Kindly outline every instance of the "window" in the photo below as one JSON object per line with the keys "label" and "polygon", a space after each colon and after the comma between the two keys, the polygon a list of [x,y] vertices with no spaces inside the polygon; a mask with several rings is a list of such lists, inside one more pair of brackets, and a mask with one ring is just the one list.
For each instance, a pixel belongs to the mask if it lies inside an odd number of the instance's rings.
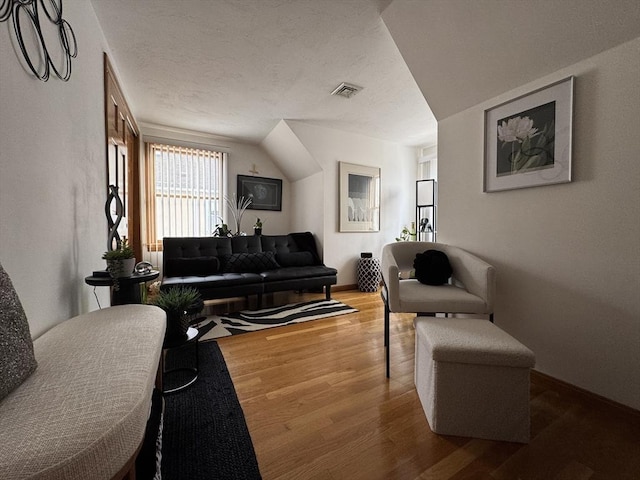
{"label": "window", "polygon": [[147,183],[147,242],[149,251],[157,251],[162,249],[162,238],[169,236],[210,236],[222,216],[223,208],[223,167],[227,153],[177,146],[148,143],[146,161]]}

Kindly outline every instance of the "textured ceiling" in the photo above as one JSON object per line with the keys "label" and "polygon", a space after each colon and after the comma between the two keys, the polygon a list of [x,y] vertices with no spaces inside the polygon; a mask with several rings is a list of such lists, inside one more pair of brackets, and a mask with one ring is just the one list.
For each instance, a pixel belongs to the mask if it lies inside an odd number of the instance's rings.
{"label": "textured ceiling", "polygon": [[[436,144],[435,119],[380,16],[391,0],[91,0],[108,43],[124,90],[137,121],[210,133],[258,143],[283,119],[298,120],[409,145]],[[360,93],[349,99],[329,95],[341,81],[365,87]]]}
{"label": "textured ceiling", "polygon": [[[436,144],[436,118],[442,119],[640,35],[640,0],[206,0],[91,0],[109,45],[121,82],[137,121],[227,136],[258,144],[282,120],[297,120],[410,145]],[[342,81],[365,87],[351,100],[328,95]]]}

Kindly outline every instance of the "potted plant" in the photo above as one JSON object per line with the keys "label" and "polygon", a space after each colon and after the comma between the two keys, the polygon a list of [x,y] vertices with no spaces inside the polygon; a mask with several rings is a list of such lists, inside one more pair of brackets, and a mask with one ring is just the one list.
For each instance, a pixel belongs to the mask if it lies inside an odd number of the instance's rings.
{"label": "potted plant", "polygon": [[131,276],[133,272],[136,263],[134,250],[129,245],[126,237],[125,236],[116,249],[105,252],[102,257],[107,262],[107,270],[113,280],[113,285],[115,290],[119,289],[118,278]]}
{"label": "potted plant", "polygon": [[263,223],[259,217],[257,217],[257,219],[254,225],[254,235],[258,236],[262,234],[262,229]]}
{"label": "potted plant", "polygon": [[189,327],[189,316],[188,311],[202,304],[202,298],[197,288],[191,287],[180,286],[171,288],[167,290],[161,290],[151,303],[161,308],[166,312],[167,318],[167,324],[165,338],[168,340],[178,340],[184,338]]}
{"label": "potted plant", "polygon": [[416,241],[417,237],[417,233],[415,227],[415,222],[411,222],[411,226],[412,227],[408,228],[404,226],[401,232],[400,237],[396,237],[396,241]]}

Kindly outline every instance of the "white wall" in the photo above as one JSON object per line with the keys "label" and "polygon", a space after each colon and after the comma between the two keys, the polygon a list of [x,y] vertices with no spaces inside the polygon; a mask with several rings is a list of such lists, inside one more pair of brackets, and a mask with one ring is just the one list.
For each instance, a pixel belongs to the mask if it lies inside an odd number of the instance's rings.
{"label": "white wall", "polygon": [[[106,180],[103,91],[103,53],[106,44],[89,2],[66,2],[63,14],[74,30],[78,45],[78,57],[72,61],[71,79],[66,83],[53,76],[47,83],[36,79],[22,68],[20,59],[13,47],[14,32],[10,21],[0,24],[0,180],[0,261],[11,277],[25,309],[33,336],[38,336],[55,324],[75,314],[98,308],[91,288],[84,283],[84,278],[94,270],[105,268],[101,255],[106,249],[106,220],[104,214],[104,203],[106,199]],[[103,306],[109,303],[107,289],[96,289]]]}
{"label": "white wall", "polygon": [[[640,117],[640,42],[640,38],[559,71],[439,122],[439,241],[455,244],[474,252],[496,266],[498,271],[496,323],[530,347],[537,356],[537,370],[640,410]],[[576,76],[573,140],[573,183],[493,193],[482,193],[483,135],[483,113],[486,109],[570,75]]]}
{"label": "white wall", "polygon": [[[309,206],[308,215],[316,216],[323,210],[322,239],[324,263],[338,269],[338,285],[351,285],[357,283],[356,270],[357,260],[363,251],[372,252],[379,258],[382,247],[391,242],[399,235],[403,225],[408,225],[415,217],[416,154],[415,149],[368,137],[295,121],[288,121],[289,126],[316,161],[322,166],[323,172],[315,175],[303,183],[299,182],[294,192],[302,197],[294,196],[291,200]],[[381,231],[369,233],[339,233],[339,161],[381,168]],[[300,217],[296,215],[293,230],[307,229],[308,222],[299,223]],[[307,188],[312,182],[314,187]],[[316,219],[311,225],[317,225]],[[312,231],[318,236],[318,231]]]}
{"label": "white wall", "polygon": [[301,232],[309,231],[314,234],[321,258],[323,257],[324,245],[324,227],[325,207],[323,199],[324,197],[324,186],[325,180],[323,172],[319,172],[308,177],[292,183],[291,188],[292,218],[291,217],[292,231]]}

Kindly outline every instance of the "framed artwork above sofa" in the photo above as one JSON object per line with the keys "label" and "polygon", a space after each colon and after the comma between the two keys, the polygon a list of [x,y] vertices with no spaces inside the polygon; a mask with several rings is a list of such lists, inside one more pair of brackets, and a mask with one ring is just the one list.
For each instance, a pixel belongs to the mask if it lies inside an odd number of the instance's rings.
{"label": "framed artwork above sofa", "polygon": [[237,193],[238,197],[251,198],[252,203],[246,208],[250,210],[261,210],[282,211],[282,180],[280,179],[253,176],[237,175]]}

